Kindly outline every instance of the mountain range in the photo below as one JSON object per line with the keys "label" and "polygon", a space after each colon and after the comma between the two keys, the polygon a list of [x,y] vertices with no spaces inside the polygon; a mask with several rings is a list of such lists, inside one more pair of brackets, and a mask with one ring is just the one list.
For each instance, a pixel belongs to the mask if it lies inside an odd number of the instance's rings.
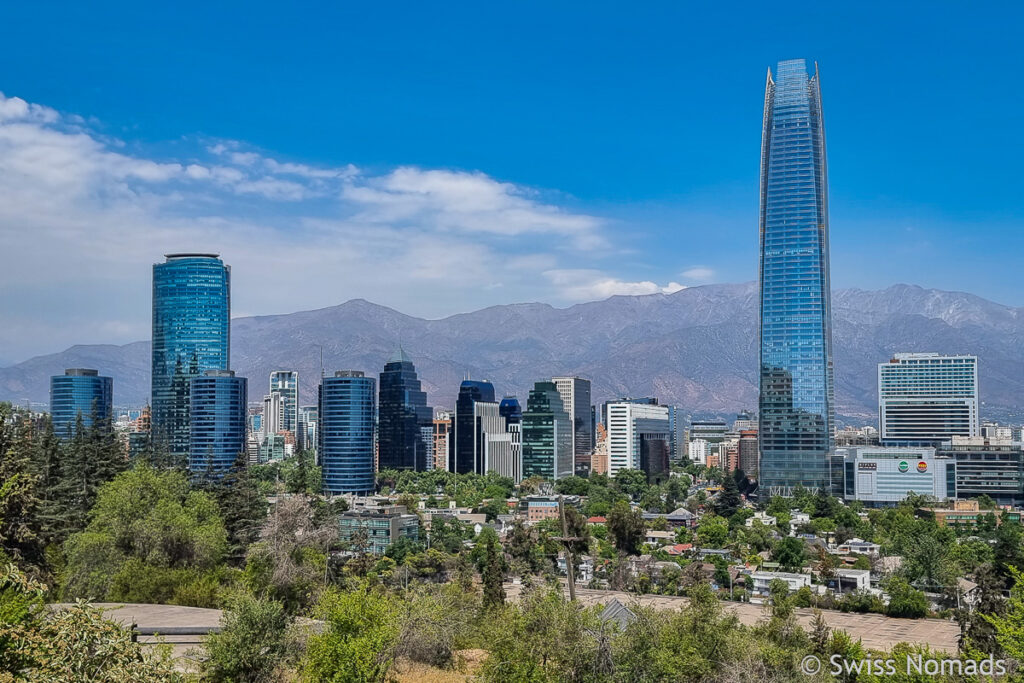
{"label": "mountain range", "polygon": [[[329,374],[337,369],[356,369],[375,375],[399,345],[413,358],[431,405],[451,408],[462,378],[491,379],[498,394],[517,394],[523,403],[534,380],[570,373],[592,379],[594,403],[621,396],[656,396],[694,415],[726,415],[757,406],[757,292],[755,283],[693,286],[671,294],[621,296],[560,308],[538,303],[500,305],[436,320],[421,319],[360,299],[318,310],[233,319],[231,362],[236,373],[250,378],[250,400],[258,400],[265,392],[271,369],[296,369],[300,375],[300,402],[314,404],[321,363]],[[837,413],[849,423],[871,423],[877,414],[877,365],[898,352],[970,353],[978,356],[983,419],[1020,420],[1024,415],[1024,308],[1007,307],[970,294],[899,285],[876,291],[849,289],[833,291],[833,335]],[[59,353],[36,357],[0,370],[0,400],[48,402],[49,377],[69,367],[91,367],[113,377],[116,405],[142,405],[149,395],[150,343],[142,341],[121,345],[77,345]]]}

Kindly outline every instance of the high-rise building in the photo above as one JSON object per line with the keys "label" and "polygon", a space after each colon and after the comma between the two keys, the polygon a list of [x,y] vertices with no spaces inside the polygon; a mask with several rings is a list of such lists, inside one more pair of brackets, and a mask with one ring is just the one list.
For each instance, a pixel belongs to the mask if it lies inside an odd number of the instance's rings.
{"label": "high-rise building", "polygon": [[739,468],[749,477],[757,477],[758,473],[758,437],[756,429],[747,429],[740,432],[740,437],[738,443],[738,452]]}
{"label": "high-rise building", "polygon": [[975,498],[986,494],[1000,505],[1024,505],[1024,443],[987,439],[980,437],[952,437],[950,441],[937,448],[940,456],[953,459],[956,463],[951,468],[956,481],[956,492],[958,498]]}
{"label": "high-rise building", "polygon": [[50,410],[54,433],[60,438],[72,437],[79,415],[84,428],[90,427],[95,419],[99,425],[110,424],[113,416],[112,389],[112,378],[99,375],[97,370],[80,368],[65,369],[65,374],[50,377]]}
{"label": "high-rise building", "polygon": [[261,421],[261,430],[264,438],[275,435],[284,430],[285,402],[283,395],[280,393],[271,393],[264,396],[263,401],[263,409]]}
{"label": "high-rise building", "polygon": [[318,393],[319,438],[318,449],[324,492],[332,495],[341,494],[371,495],[374,490],[374,447],[376,382],[359,371],[343,370],[321,380]]}
{"label": "high-rise building", "polygon": [[452,428],[452,412],[445,410],[439,410],[435,416],[433,422],[433,437],[434,469],[444,470],[448,470],[449,441]]}
{"label": "high-rise building", "polygon": [[572,376],[570,377],[555,377],[551,380],[556,386],[573,428],[573,458],[575,474],[585,476],[589,471],[593,437],[591,430],[591,382],[587,379]]}
{"label": "high-rise building", "polygon": [[278,370],[270,373],[269,382],[269,391],[272,395],[276,394],[281,396],[282,402],[281,423],[278,431],[288,431],[297,436],[299,420],[298,389],[298,373],[290,370]]}
{"label": "high-rise building", "polygon": [[760,484],[767,493],[788,495],[797,484],[816,490],[829,488],[829,455],[834,445],[834,402],[829,265],[826,155],[819,73],[809,75],[805,60],[780,61],[775,77],[768,71],[765,96],[761,154],[760,208],[760,387],[759,406]]}
{"label": "high-rise building", "polygon": [[191,380],[207,370],[230,368],[230,269],[215,254],[166,254],[166,262],[153,265],[152,348],[152,393],[151,408],[153,449],[183,459],[190,453],[189,394]]}
{"label": "high-rise building", "polygon": [[474,472],[484,475],[486,463],[484,455],[485,434],[489,433],[496,434],[505,432],[504,420],[499,414],[499,405],[495,400],[494,386],[488,381],[465,380],[460,386],[460,390],[457,398],[452,432],[449,443],[449,471],[460,473]]}
{"label": "high-rise building", "polygon": [[942,356],[936,353],[899,353],[888,362],[878,365],[879,422],[880,440],[884,445],[933,445],[955,436],[974,437],[979,435],[977,356]]}
{"label": "high-rise building", "polygon": [[317,442],[317,427],[318,421],[317,410],[317,406],[301,406],[299,416],[299,432],[301,435],[301,439],[298,444],[299,449],[311,450],[315,450]]}
{"label": "high-rise building", "polygon": [[433,410],[427,403],[426,394],[422,389],[413,362],[400,347],[386,363],[379,377],[378,428],[379,468],[424,471],[433,468],[432,457],[433,447]]}
{"label": "high-rise building", "polygon": [[573,457],[573,426],[556,385],[552,382],[538,381],[530,392],[522,419],[522,477],[539,476],[552,480],[571,476],[575,472]]}
{"label": "high-rise building", "polygon": [[660,451],[645,458],[644,451],[645,445],[655,441],[663,441],[666,455],[671,439],[671,428],[668,406],[651,403],[640,403],[628,401],[606,403],[607,419],[606,427],[607,433],[608,475],[613,477],[623,469],[643,469],[646,463],[651,471],[656,473],[660,471]]}
{"label": "high-rise building", "polygon": [[235,372],[228,370],[208,370],[201,376],[192,379],[190,383],[190,444],[189,469],[194,473],[200,473],[208,470],[219,473],[230,469],[238,456],[246,450],[247,416],[247,379],[235,376]]}
{"label": "high-rise building", "polygon": [[522,423],[522,408],[516,396],[504,396],[499,405],[499,415],[505,419],[506,425]]}

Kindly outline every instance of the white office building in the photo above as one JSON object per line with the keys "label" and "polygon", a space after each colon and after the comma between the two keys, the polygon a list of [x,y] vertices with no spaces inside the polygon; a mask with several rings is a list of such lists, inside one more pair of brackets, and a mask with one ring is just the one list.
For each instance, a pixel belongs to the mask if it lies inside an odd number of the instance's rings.
{"label": "white office building", "polygon": [[977,436],[980,430],[978,408],[978,381],[977,356],[942,356],[936,353],[905,353],[896,355],[889,362],[878,364],[879,421],[880,439],[883,444],[898,445],[927,445],[949,440],[953,436]]}
{"label": "white office building", "polygon": [[956,498],[955,460],[947,457],[936,457],[936,449],[929,447],[890,447],[881,446],[839,448],[835,453],[843,458],[844,478],[844,497],[848,500],[858,500],[870,505],[890,505],[898,503],[910,494],[930,496],[939,501]]}
{"label": "white office building", "polygon": [[671,430],[668,406],[628,402],[612,402],[607,404],[607,425],[608,475],[613,477],[622,469],[641,469],[641,453],[644,438],[660,436],[668,442]]}

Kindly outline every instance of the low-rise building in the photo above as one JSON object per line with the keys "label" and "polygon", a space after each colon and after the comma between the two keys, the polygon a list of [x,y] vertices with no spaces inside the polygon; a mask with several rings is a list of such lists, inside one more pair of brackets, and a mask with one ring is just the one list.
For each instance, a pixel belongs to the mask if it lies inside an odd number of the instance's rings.
{"label": "low-rise building", "polygon": [[871,588],[871,578],[869,570],[847,569],[837,569],[834,575],[828,582],[828,588],[836,594],[844,594],[853,592],[866,591]]}
{"label": "low-rise building", "polygon": [[848,500],[858,500],[870,506],[896,505],[910,494],[929,496],[939,501],[957,498],[957,485],[954,462],[951,458],[937,457],[935,449],[930,447],[905,447],[864,446],[837,449],[837,458],[842,458],[842,496]]}
{"label": "low-rise building", "polygon": [[997,524],[1006,522],[1020,524],[1022,519],[1022,509],[1008,508],[993,510],[981,510],[976,500],[959,500],[954,502],[951,508],[931,508],[927,510],[934,515],[936,522],[939,526],[968,527],[976,526],[983,517],[990,514],[994,516]]}
{"label": "low-rise building", "polygon": [[[547,519],[559,519],[559,496],[551,496],[531,495],[520,499],[518,509],[528,522],[538,522]],[[564,503],[579,508],[581,504],[579,496],[564,496]]]}
{"label": "low-rise building", "polygon": [[365,544],[365,548],[352,548],[353,551],[363,550],[376,555],[383,555],[390,545],[403,536],[415,541],[419,541],[419,517],[415,514],[409,514],[404,506],[392,505],[393,506],[367,507],[342,513],[339,518],[339,537],[342,542],[352,544]]}
{"label": "low-rise building", "polygon": [[766,526],[773,526],[777,523],[777,518],[762,511],[756,511],[752,517],[748,517],[745,521],[745,526],[749,528],[753,526],[754,522],[757,521]]}
{"label": "low-rise building", "polygon": [[661,546],[671,543],[675,540],[675,533],[670,531],[647,530],[645,534],[645,543]]}
{"label": "low-rise building", "polygon": [[756,571],[750,573],[751,585],[751,591],[756,594],[765,595],[769,594],[771,583],[776,580],[783,581],[787,586],[789,592],[793,592],[805,586],[811,586],[811,576],[807,574],[801,574],[785,572],[763,571]]}
{"label": "low-rise building", "polygon": [[878,555],[880,551],[880,545],[875,543],[862,540],[863,539],[853,538],[842,544],[836,545],[833,552],[842,555],[854,554],[861,555]]}

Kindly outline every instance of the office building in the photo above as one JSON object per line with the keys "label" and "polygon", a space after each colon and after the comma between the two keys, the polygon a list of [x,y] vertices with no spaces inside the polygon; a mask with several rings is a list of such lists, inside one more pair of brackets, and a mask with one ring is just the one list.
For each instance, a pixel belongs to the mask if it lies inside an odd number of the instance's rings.
{"label": "office building", "polygon": [[262,416],[260,421],[262,434],[264,438],[269,436],[278,434],[284,430],[285,412],[285,403],[284,396],[280,393],[271,393],[264,396],[263,401],[263,409]]}
{"label": "office building", "polygon": [[318,450],[324,492],[331,495],[344,494],[371,495],[375,489],[374,466],[376,409],[376,381],[359,371],[343,370],[322,379],[318,392]]}
{"label": "office building", "polygon": [[643,469],[642,450],[645,443],[661,440],[670,444],[670,424],[668,407],[647,402],[641,403],[626,400],[626,401],[606,403],[607,421],[606,425],[607,435],[608,474],[613,477],[623,469]]}
{"label": "office building", "polygon": [[452,429],[452,412],[445,410],[439,410],[435,416],[433,422],[433,439],[434,469],[444,470],[448,470],[449,441]]}
{"label": "office building", "polygon": [[853,447],[837,449],[836,457],[843,460],[843,485],[841,495],[848,500],[858,500],[870,506],[894,505],[912,494],[929,496],[939,501],[957,498],[953,459],[937,456],[934,448],[926,447],[911,448],[878,446],[874,447]]}
{"label": "office building", "polygon": [[954,437],[938,447],[938,455],[952,459],[955,463],[955,473],[957,497],[963,499],[987,495],[1000,505],[1024,505],[1024,446],[1018,442],[1001,441],[974,437]]}
{"label": "office building", "polygon": [[[348,552],[365,552],[376,555],[383,555],[391,545],[404,536],[414,542],[419,540],[419,516],[408,512],[404,506],[397,505],[375,508],[365,508],[343,512],[339,518],[339,537],[343,544],[349,545]],[[357,543],[365,543],[365,548],[350,547]]]}
{"label": "office building", "polygon": [[299,413],[299,433],[302,438],[297,440],[297,447],[301,450],[315,450],[317,442],[317,431],[318,419],[317,406],[312,405],[310,406],[301,406]]}
{"label": "office building", "polygon": [[449,442],[449,471],[460,473],[475,472],[479,474],[485,474],[485,459],[484,455],[485,434],[505,433],[504,419],[499,414],[499,405],[495,400],[494,386],[488,381],[466,380],[461,383],[456,405],[452,431]]}
{"label": "office building", "polygon": [[955,436],[976,437],[979,433],[977,356],[943,356],[936,353],[900,353],[878,367],[879,425],[881,443],[888,445],[936,445]]}
{"label": "office building", "polygon": [[153,265],[151,417],[153,448],[176,459],[185,460],[190,455],[189,394],[191,380],[208,370],[230,368],[230,269],[215,254],[167,254],[165,263]]}
{"label": "office building", "polygon": [[194,473],[210,471],[220,473],[231,468],[240,454],[246,452],[247,414],[247,379],[235,376],[235,372],[228,370],[208,370],[201,376],[192,379],[190,383],[190,443],[189,470]]}
{"label": "office building", "polygon": [[412,359],[400,348],[388,360],[379,376],[378,429],[379,468],[421,471],[433,469],[433,410],[427,403],[426,394],[422,389]]}
{"label": "office building", "polygon": [[738,443],[738,466],[747,476],[756,478],[758,475],[758,462],[759,454],[757,433],[757,429],[747,429],[740,432],[740,437]]}
{"label": "office building", "polygon": [[834,392],[830,297],[826,157],[819,74],[809,75],[805,60],[780,61],[776,74],[768,73],[765,93],[761,157],[760,208],[760,378],[759,407],[760,485],[767,495],[788,495],[797,484],[815,490],[829,487],[829,454],[834,445]]}
{"label": "office building", "polygon": [[539,380],[530,392],[522,419],[522,477],[538,476],[552,480],[574,475],[573,449],[573,429],[568,410],[564,407],[560,393],[553,382]]}
{"label": "office building", "polygon": [[522,408],[516,396],[505,396],[499,404],[499,415],[505,419],[506,425],[513,424],[517,424],[521,423],[522,417]]}
{"label": "office building", "polygon": [[59,438],[70,438],[74,433],[78,418],[82,418],[82,426],[87,429],[94,423],[112,428],[111,421],[113,417],[112,386],[112,378],[99,375],[97,370],[80,368],[66,369],[64,375],[51,376],[50,385],[50,411],[54,432]]}
{"label": "office building", "polygon": [[573,430],[573,459],[575,474],[585,476],[589,471],[593,437],[591,423],[591,384],[590,380],[573,376],[569,377],[555,377],[551,380],[555,385],[562,400],[563,406],[568,414]]}
{"label": "office building", "polygon": [[299,420],[298,389],[298,373],[290,370],[278,370],[270,373],[269,382],[269,391],[271,395],[279,395],[282,401],[281,412],[281,421],[278,431],[288,431],[297,436]]}

